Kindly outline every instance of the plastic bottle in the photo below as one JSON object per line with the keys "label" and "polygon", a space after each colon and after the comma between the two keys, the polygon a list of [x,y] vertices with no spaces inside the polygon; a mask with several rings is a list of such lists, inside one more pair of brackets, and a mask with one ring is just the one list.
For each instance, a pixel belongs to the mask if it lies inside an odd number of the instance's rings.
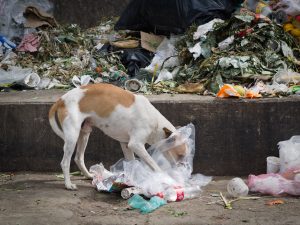
{"label": "plastic bottle", "polygon": [[129,187],[131,188],[126,188],[121,191],[121,197],[124,199],[129,199],[131,197],[135,194],[143,194],[143,190],[141,188],[135,187]]}
{"label": "plastic bottle", "polygon": [[201,190],[200,186],[193,186],[191,187],[183,187],[185,188],[177,187],[172,187],[165,190],[162,194],[163,198],[169,202],[181,201],[185,199],[190,199],[195,198],[199,196],[201,192]]}

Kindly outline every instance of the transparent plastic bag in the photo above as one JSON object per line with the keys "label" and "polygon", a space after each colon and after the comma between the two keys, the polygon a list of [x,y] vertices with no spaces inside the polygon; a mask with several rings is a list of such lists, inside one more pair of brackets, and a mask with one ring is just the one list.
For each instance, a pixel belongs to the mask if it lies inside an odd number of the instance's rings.
{"label": "transparent plastic bag", "polygon": [[145,68],[147,71],[153,72],[156,70],[164,69],[162,67],[163,63],[165,68],[179,66],[179,61],[178,56],[177,58],[178,53],[175,47],[175,43],[179,40],[177,36],[171,36],[170,39],[166,38],[163,40],[157,49],[156,53],[150,65]]}
{"label": "transparent plastic bag", "polygon": [[248,180],[248,186],[250,191],[255,192],[259,192],[263,194],[268,194],[276,196],[284,194],[288,194],[297,196],[300,195],[300,182],[296,180],[289,180],[285,178],[279,174],[264,174],[263,175],[255,176],[253,175],[249,175]]}
{"label": "transparent plastic bag", "polygon": [[275,74],[273,80],[275,82],[279,84],[287,84],[285,85],[292,84],[296,84],[300,82],[300,73],[295,72],[287,70],[281,70]]}
{"label": "transparent plastic bag", "polygon": [[300,14],[300,0],[280,0],[275,7],[278,10],[282,10],[287,14],[292,16],[296,16]]}
{"label": "transparent plastic bag", "polygon": [[[180,187],[184,188],[189,187],[199,186],[199,188],[206,185],[211,181],[211,177],[207,177],[200,174],[191,175],[193,170],[193,159],[195,152],[195,132],[193,123],[180,128],[169,137],[151,146],[148,150],[149,153],[162,170],[162,172],[155,172],[144,162],[138,159],[129,161],[123,159],[119,160],[116,164],[110,167],[110,171],[115,175],[124,174],[124,183],[129,186],[133,186],[143,190],[143,194],[149,197],[162,193],[169,188],[176,187]],[[181,145],[186,144],[188,150],[184,156],[178,160],[173,158],[169,153],[176,147]]]}
{"label": "transparent plastic bag", "polygon": [[283,173],[289,170],[291,170],[300,169],[300,136],[293,136],[288,140],[279,142],[278,144],[279,148],[280,164],[280,173]]}

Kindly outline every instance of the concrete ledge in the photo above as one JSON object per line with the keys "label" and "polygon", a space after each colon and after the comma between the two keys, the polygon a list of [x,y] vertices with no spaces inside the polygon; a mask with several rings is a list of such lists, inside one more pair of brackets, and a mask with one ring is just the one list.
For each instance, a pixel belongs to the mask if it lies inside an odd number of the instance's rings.
{"label": "concrete ledge", "polygon": [[[265,158],[269,155],[278,155],[277,142],[287,139],[293,135],[300,134],[300,97],[295,97],[252,100],[226,99],[218,99],[211,97],[192,95],[160,95],[158,96],[148,96],[151,102],[175,125],[185,125],[192,121],[196,128],[196,154],[194,160],[194,171],[212,175],[246,175],[250,173],[261,173],[265,171]],[[51,90],[49,91],[33,91],[0,93],[0,171],[60,171],[60,163],[62,156],[62,149],[63,141],[53,133],[49,125],[47,117],[48,111],[51,105],[64,91]],[[94,129],[89,142],[85,156],[88,167],[95,163],[104,162],[105,166],[109,166],[122,157],[119,143],[104,135],[101,131]]]}

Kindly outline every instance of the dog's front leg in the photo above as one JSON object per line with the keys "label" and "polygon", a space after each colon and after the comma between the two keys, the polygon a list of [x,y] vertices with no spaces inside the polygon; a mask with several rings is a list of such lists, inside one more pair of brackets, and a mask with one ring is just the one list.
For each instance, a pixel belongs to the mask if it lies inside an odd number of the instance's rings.
{"label": "dog's front leg", "polygon": [[126,160],[130,161],[135,159],[134,152],[130,149],[128,147],[128,143],[120,143],[124,156]]}
{"label": "dog's front leg", "polygon": [[128,148],[130,149],[150,166],[153,170],[157,172],[161,172],[161,169],[149,154],[145,148],[144,144],[137,142],[133,140],[130,140],[128,144]]}

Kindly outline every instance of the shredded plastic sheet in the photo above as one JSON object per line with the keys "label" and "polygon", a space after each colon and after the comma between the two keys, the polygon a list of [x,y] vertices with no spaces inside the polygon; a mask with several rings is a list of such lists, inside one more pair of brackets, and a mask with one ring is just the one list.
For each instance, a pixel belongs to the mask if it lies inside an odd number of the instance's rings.
{"label": "shredded plastic sheet", "polygon": [[[97,188],[98,191],[105,191],[112,192],[119,191],[127,186],[134,186],[142,189],[145,196],[149,197],[157,195],[164,192],[168,187],[186,187],[197,186],[201,187],[207,185],[211,180],[211,178],[200,174],[196,174],[192,175],[193,167],[193,158],[195,153],[194,132],[194,125],[192,124],[187,125],[187,126],[180,128],[168,138],[161,141],[150,147],[148,151],[157,164],[160,166],[163,172],[155,172],[144,162],[138,159],[130,161],[127,161],[123,159],[119,160],[115,165],[111,166],[110,171],[105,170],[102,164],[99,164],[91,167],[90,171],[94,176],[93,183]],[[188,148],[187,154],[181,159],[178,162],[169,156],[168,151],[173,148],[182,144],[186,144]]]}

